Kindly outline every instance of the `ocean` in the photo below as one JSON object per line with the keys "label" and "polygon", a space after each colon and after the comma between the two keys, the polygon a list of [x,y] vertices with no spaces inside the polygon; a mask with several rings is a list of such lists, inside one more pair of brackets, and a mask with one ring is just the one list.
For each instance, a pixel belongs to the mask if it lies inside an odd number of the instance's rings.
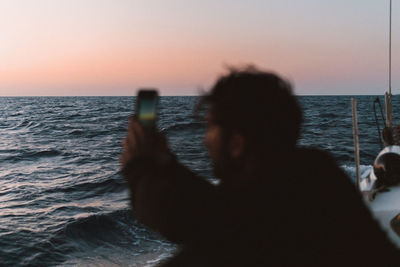
{"label": "ocean", "polygon": [[[134,97],[1,97],[0,103],[0,266],[154,266],[174,252],[175,246],[137,222],[131,211],[126,183],[119,173],[120,167],[121,140],[125,136],[129,116],[133,113]],[[350,96],[298,96],[304,112],[304,120],[300,145],[317,147],[331,152],[339,164],[349,175],[351,180],[355,179],[351,107]],[[197,173],[207,178],[213,178],[211,166],[203,143],[204,121],[193,116],[193,109],[198,97],[161,97],[159,127],[168,136],[170,147],[182,163]],[[358,103],[359,131],[362,171],[364,175],[370,170],[374,159],[380,149],[373,109],[373,102],[376,96],[356,96]],[[400,106],[400,98],[394,96],[393,102],[395,112]]]}

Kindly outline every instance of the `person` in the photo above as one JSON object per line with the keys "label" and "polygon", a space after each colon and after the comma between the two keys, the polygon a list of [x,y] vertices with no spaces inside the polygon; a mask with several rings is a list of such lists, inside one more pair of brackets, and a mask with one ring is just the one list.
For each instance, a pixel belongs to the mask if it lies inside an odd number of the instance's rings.
{"label": "person", "polygon": [[400,145],[400,125],[393,125],[395,126],[386,127],[383,129],[382,134],[382,138],[384,142],[385,147],[387,146],[398,145],[396,146]]}
{"label": "person", "polygon": [[244,69],[233,70],[219,78],[209,93],[202,97],[199,107],[207,110],[205,142],[213,165],[214,174],[221,180],[216,186],[180,164],[168,147],[167,140],[162,133],[145,131],[135,119],[131,118],[127,137],[124,142],[121,160],[124,175],[128,181],[134,213],[140,221],[172,242],[180,244],[180,251],[166,262],[163,266],[305,266],[371,265],[382,266],[397,265],[399,258],[397,250],[373,218],[355,187],[329,154],[320,150],[297,146],[302,120],[302,113],[289,83],[275,74],[249,67]]}

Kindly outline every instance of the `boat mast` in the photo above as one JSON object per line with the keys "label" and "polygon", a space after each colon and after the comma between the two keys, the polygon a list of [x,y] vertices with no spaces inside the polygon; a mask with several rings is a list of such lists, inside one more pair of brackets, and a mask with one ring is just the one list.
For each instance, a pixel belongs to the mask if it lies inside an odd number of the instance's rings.
{"label": "boat mast", "polygon": [[390,0],[390,13],[389,30],[389,95],[391,95],[391,43],[392,37],[391,39],[392,27],[392,0]]}
{"label": "boat mast", "polygon": [[391,128],[392,124],[392,102],[391,83],[391,35],[392,29],[391,31],[392,25],[392,0],[390,0],[390,5],[389,34],[389,88],[385,95],[385,100],[386,120],[386,126]]}

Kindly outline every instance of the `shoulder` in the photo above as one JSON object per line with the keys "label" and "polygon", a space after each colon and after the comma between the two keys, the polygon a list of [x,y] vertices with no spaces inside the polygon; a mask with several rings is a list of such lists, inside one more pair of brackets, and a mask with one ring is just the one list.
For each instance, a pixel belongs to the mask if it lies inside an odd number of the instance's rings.
{"label": "shoulder", "polygon": [[295,152],[296,155],[305,157],[304,156],[312,158],[318,158],[326,160],[333,160],[333,159],[332,155],[328,152],[317,148],[309,147],[298,147]]}
{"label": "shoulder", "polygon": [[352,191],[354,186],[349,176],[345,172],[337,163],[333,156],[328,152],[314,148],[298,148],[295,154],[296,168],[298,171],[298,176],[302,177],[303,182],[313,187],[322,187],[332,191],[346,188]]}
{"label": "shoulder", "polygon": [[314,172],[318,170],[326,170],[326,168],[339,168],[339,167],[336,161],[330,153],[316,148],[304,147],[298,147],[294,153],[295,160],[303,167],[314,170]]}

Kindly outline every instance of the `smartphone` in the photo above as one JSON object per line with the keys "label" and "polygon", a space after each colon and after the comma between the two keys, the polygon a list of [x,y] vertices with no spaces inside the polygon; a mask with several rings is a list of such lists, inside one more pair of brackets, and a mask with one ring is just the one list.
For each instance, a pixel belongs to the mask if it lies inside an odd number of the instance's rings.
{"label": "smartphone", "polygon": [[145,128],[155,128],[156,126],[157,115],[158,99],[158,94],[157,90],[151,89],[142,89],[138,91],[136,102],[136,116],[140,124]]}

